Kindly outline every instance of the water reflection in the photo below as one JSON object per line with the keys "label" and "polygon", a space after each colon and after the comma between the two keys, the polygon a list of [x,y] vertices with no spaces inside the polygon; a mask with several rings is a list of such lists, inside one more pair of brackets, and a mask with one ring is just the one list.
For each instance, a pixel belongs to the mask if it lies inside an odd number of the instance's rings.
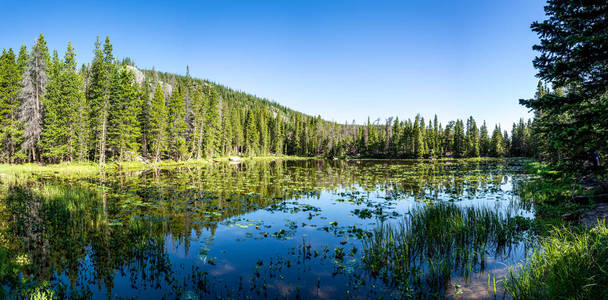
{"label": "water reflection", "polygon": [[[294,161],[251,162],[237,165],[217,164],[103,174],[97,177],[66,180],[43,176],[36,182],[15,185],[5,192],[1,215],[2,251],[15,268],[13,272],[3,272],[5,286],[15,294],[28,290],[18,276],[30,279],[32,283],[50,282],[58,297],[106,298],[119,296],[147,298],[174,297],[320,297],[397,297],[392,286],[362,271],[362,239],[381,223],[396,224],[413,209],[438,201],[454,202],[464,206],[487,207],[511,216],[531,216],[532,212],[521,204],[514,191],[518,181],[526,179],[520,160],[441,161],[431,162],[405,161],[341,161],[308,160]],[[490,259],[502,262],[520,258],[524,251],[519,245],[508,245],[517,249]]]}

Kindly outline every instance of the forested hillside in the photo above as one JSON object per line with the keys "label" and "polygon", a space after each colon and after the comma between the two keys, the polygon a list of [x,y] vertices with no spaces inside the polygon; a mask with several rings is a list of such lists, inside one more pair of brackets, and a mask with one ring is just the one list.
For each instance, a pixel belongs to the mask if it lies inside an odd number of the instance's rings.
{"label": "forested hillside", "polygon": [[3,49],[0,61],[0,161],[10,163],[33,162],[55,163],[66,161],[95,161],[101,163],[111,160],[131,160],[144,158],[156,161],[165,159],[182,160],[228,155],[283,155],[342,157],[417,158],[430,157],[531,156],[537,147],[530,137],[532,122],[522,120],[512,126],[511,134],[499,127],[489,129],[484,122],[479,124],[472,118],[440,124],[435,116],[433,120],[426,120],[419,115],[407,120],[393,119],[369,121],[365,124],[340,124],[300,113],[270,101],[207,81],[190,77],[188,69],[185,76],[138,69],[129,58],[119,60],[113,56],[113,47],[108,37],[102,44],[98,37],[95,47],[93,61],[78,68],[75,51],[69,42],[63,58],[55,50],[50,54],[42,33],[30,50],[23,45],[17,53],[12,49]]}

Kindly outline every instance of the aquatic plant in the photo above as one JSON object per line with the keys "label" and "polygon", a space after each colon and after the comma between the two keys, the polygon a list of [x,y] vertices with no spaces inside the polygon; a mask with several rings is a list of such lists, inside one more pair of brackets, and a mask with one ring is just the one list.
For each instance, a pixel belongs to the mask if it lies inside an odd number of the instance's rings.
{"label": "aquatic plant", "polygon": [[608,299],[608,227],[602,222],[592,229],[573,229],[565,227],[556,227],[548,237],[541,240],[540,244],[523,264],[509,267],[509,273],[504,283],[506,291],[515,299]]}
{"label": "aquatic plant", "polygon": [[455,204],[439,202],[433,205],[428,205],[412,212],[411,216],[406,216],[399,226],[381,225],[374,232],[372,236],[364,240],[364,254],[363,261],[368,271],[375,277],[379,277],[405,294],[420,296],[433,294],[443,294],[452,273],[468,275],[473,272],[484,271],[487,253],[498,255],[508,252],[514,244],[523,239],[530,226],[530,221],[519,217],[512,217],[486,208],[462,207]]}

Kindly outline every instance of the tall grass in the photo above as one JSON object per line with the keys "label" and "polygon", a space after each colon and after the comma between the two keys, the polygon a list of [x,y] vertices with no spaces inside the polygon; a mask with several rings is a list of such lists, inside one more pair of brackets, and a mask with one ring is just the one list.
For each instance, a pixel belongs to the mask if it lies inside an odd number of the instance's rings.
{"label": "tall grass", "polygon": [[600,223],[592,230],[584,229],[557,228],[546,238],[541,241],[539,246],[525,263],[509,268],[509,274],[504,284],[507,292],[516,299],[608,299],[608,229],[605,223]]}
{"label": "tall grass", "polygon": [[451,275],[457,273],[468,276],[475,272],[484,271],[487,253],[497,255],[509,251],[513,243],[519,241],[530,226],[529,220],[519,217],[512,217],[484,208],[464,208],[453,204],[439,203],[422,208],[403,220],[399,226],[384,225],[375,230],[372,236],[363,242],[365,254],[363,261],[372,275],[399,289],[403,296],[423,297],[423,295],[440,294],[444,293]]}

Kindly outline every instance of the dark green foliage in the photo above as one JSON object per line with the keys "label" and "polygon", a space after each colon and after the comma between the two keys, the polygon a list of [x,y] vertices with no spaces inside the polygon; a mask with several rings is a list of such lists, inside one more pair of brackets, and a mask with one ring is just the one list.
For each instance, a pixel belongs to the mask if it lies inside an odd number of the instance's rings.
{"label": "dark green foliage", "polygon": [[169,155],[175,160],[180,160],[186,157],[188,149],[186,140],[187,136],[186,110],[182,93],[182,86],[178,86],[171,96],[168,103],[168,125],[169,147]]}
{"label": "dark green foliage", "polygon": [[253,112],[251,110],[247,111],[245,136],[246,138],[246,150],[249,155],[254,155],[258,153],[259,145],[259,133],[257,129],[255,117]]}
{"label": "dark green foliage", "polygon": [[105,156],[110,99],[112,79],[113,72],[116,72],[116,68],[113,64],[114,60],[112,53],[112,46],[107,36],[102,50],[98,37],[95,46],[95,56],[91,66],[89,83],[87,86],[87,102],[89,110],[90,145],[89,149],[93,150],[91,158],[98,159],[101,164],[105,163]]}
{"label": "dark green foliage", "polygon": [[161,158],[161,154],[167,149],[167,115],[165,101],[165,95],[159,82],[155,90],[151,104],[150,121],[150,131],[148,139],[155,162],[156,162]]}
{"label": "dark green foliage", "polygon": [[548,161],[564,165],[568,168],[583,171],[592,171],[581,167],[589,164],[597,154],[605,157],[608,146],[608,93],[608,2],[600,0],[579,1],[563,0],[550,0],[545,8],[547,19],[541,22],[534,22],[530,28],[539,35],[540,43],[533,48],[541,53],[534,60],[534,65],[538,71],[538,77],[552,86],[552,91],[540,82],[535,99],[520,100],[521,103],[535,112],[535,117],[533,134],[536,138],[540,156]]}
{"label": "dark green foliage", "polygon": [[79,121],[80,110],[84,102],[84,94],[82,90],[82,81],[76,70],[75,54],[71,44],[68,44],[64,60],[60,61],[54,54],[51,81],[47,87],[47,91],[44,102],[45,108],[45,115],[44,128],[41,141],[43,159],[50,162],[71,161],[77,156],[79,142],[82,140],[78,138],[83,131],[78,127],[82,125]]}
{"label": "dark green foliage", "polygon": [[221,122],[219,114],[220,110],[220,104],[219,102],[220,98],[217,92],[214,88],[211,88],[207,97],[207,102],[206,110],[204,118],[204,123],[203,130],[204,134],[203,138],[204,148],[204,152],[205,156],[212,156],[219,153],[220,147],[220,141],[219,136],[221,128]]}
{"label": "dark green foliage", "polygon": [[21,87],[21,72],[20,67],[13,52],[11,48],[7,51],[3,50],[0,60],[0,154],[0,160],[12,162],[15,160],[22,135],[21,125],[18,119],[18,109],[20,105],[19,96],[19,91]]}
{"label": "dark green foliage", "polygon": [[499,126],[496,126],[492,134],[490,145],[490,154],[491,156],[500,157],[504,156],[505,152],[504,138],[503,137],[501,130]]}
{"label": "dark green foliage", "polygon": [[131,157],[137,154],[140,147],[138,142],[140,135],[140,126],[138,117],[141,113],[142,103],[142,96],[135,82],[133,73],[124,68],[120,72],[114,74],[112,95],[111,100],[110,121],[109,119],[110,127],[108,131],[108,144],[112,153],[121,160],[127,159],[126,155],[129,153]]}

